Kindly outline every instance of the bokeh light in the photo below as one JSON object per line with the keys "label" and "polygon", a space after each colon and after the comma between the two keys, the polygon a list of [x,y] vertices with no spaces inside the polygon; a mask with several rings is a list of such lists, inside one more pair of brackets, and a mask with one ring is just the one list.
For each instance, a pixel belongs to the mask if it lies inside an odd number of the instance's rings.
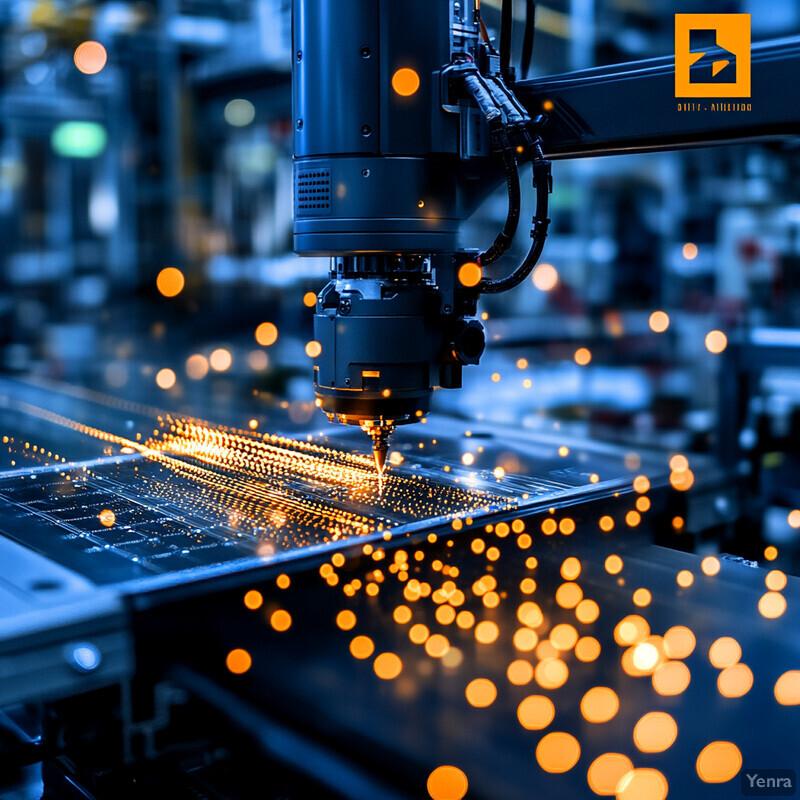
{"label": "bokeh light", "polygon": [[635,668],[643,672],[649,672],[655,668],[659,659],[659,654],[657,648],[652,644],[648,642],[641,642],[634,647],[632,654],[632,661]]}
{"label": "bokeh light", "polygon": [[208,374],[209,368],[208,359],[201,354],[193,354],[186,360],[185,370],[188,378],[192,380],[201,380]]}
{"label": "bokeh light", "polygon": [[464,772],[455,766],[444,765],[434,769],[428,777],[427,790],[432,800],[462,800],[468,790],[468,781]]}
{"label": "bokeh light", "polygon": [[623,567],[623,561],[617,554],[613,554],[607,557],[604,564],[606,571],[613,576],[620,573]]}
{"label": "bokeh light", "polygon": [[696,771],[701,780],[708,783],[721,783],[729,781],[737,775],[742,765],[742,754],[734,743],[726,741],[714,741],[703,748],[696,760]]}
{"label": "bokeh light", "polygon": [[534,669],[532,663],[524,659],[518,659],[511,662],[507,669],[507,677],[510,683],[517,686],[526,685],[532,681],[534,674]]}
{"label": "bokeh light", "polygon": [[678,572],[676,577],[676,581],[679,586],[683,588],[687,588],[693,584],[694,580],[694,575],[688,570],[682,570]]}
{"label": "bokeh light", "polygon": [[221,372],[227,371],[232,366],[232,356],[229,350],[225,348],[218,348],[211,353],[209,359],[209,364],[214,371]]}
{"label": "bokeh light", "polygon": [[605,753],[596,758],[589,767],[587,774],[587,781],[591,790],[596,794],[602,796],[611,796],[616,794],[616,789],[621,779],[633,769],[633,764],[627,756],[619,753]]}
{"label": "bokeh light", "polygon": [[581,572],[581,563],[579,559],[575,557],[568,557],[562,564],[560,572],[562,578],[569,581],[577,579]]}
{"label": "bokeh light", "polygon": [[477,286],[480,282],[482,278],[482,269],[476,262],[466,262],[458,269],[458,281],[464,286],[469,288]]}
{"label": "bokeh light", "polygon": [[574,356],[575,363],[581,366],[585,366],[589,364],[592,360],[592,356],[591,352],[588,348],[583,347],[576,349]]}
{"label": "bokeh light", "polygon": [[99,73],[105,66],[107,62],[107,52],[104,46],[100,43],[96,41],[85,41],[78,46],[74,53],[74,61],[75,65],[80,72],[91,75]]}
{"label": "bokeh light", "polygon": [[615,691],[608,687],[594,687],[585,693],[580,703],[581,713],[586,720],[593,723],[603,723],[612,719],[617,713],[619,709],[619,699]]}
{"label": "bokeh light", "polygon": [[394,653],[386,652],[377,656],[373,664],[373,668],[376,675],[383,680],[391,680],[399,676],[402,670],[402,660]]}
{"label": "bokeh light", "polygon": [[671,747],[677,737],[678,731],[677,725],[672,716],[664,712],[650,712],[641,717],[634,727],[633,737],[636,747],[643,752],[650,753],[662,752]]}
{"label": "bokeh light", "polygon": [[401,68],[394,72],[391,81],[392,87],[397,94],[403,97],[409,97],[414,95],[420,87],[420,78],[417,72],[410,68]]}
{"label": "bokeh light", "polygon": [[543,770],[552,773],[561,773],[566,772],[574,767],[580,756],[581,749],[578,740],[570,734],[565,732],[552,732],[544,736],[540,741],[536,749],[536,759]]}
{"label": "bokeh light", "polygon": [[796,705],[800,704],[800,670],[792,670],[784,673],[777,679],[774,689],[774,694],[777,701],[782,705]]}
{"label": "bokeh light", "polygon": [[348,631],[355,627],[357,620],[355,613],[347,609],[345,609],[337,613],[336,624],[341,630]]}
{"label": "bokeh light", "polygon": [[271,614],[270,619],[270,623],[274,630],[281,632],[285,632],[291,627],[292,621],[291,615],[285,609],[278,609]]}
{"label": "bokeh light", "polygon": [[544,689],[556,689],[565,684],[569,676],[569,670],[567,664],[559,658],[551,658],[545,657],[535,666],[535,678],[537,683]]}
{"label": "bokeh light", "polygon": [[237,98],[229,101],[224,108],[223,115],[226,122],[233,127],[244,127],[250,124],[254,121],[256,112],[253,103],[246,99],[241,98]]}
{"label": "bokeh light", "polygon": [[627,646],[635,644],[643,640],[649,635],[650,631],[649,625],[645,619],[638,615],[629,615],[622,619],[617,625],[614,630],[614,638],[617,644],[623,646]]}
{"label": "bokeh light", "polygon": [[772,591],[778,592],[783,590],[787,583],[787,578],[786,574],[779,570],[772,570],[765,576],[765,584],[768,589]]}
{"label": "bokeh light", "polygon": [[523,727],[529,730],[540,730],[545,728],[553,721],[555,714],[555,708],[553,702],[547,697],[540,695],[533,695],[527,697],[520,702],[517,711],[517,716],[520,723]]}
{"label": "bokeh light", "polygon": [[589,599],[584,599],[578,603],[575,609],[576,618],[581,622],[585,624],[590,624],[598,619],[600,612],[599,604],[596,601]]}
{"label": "bokeh light", "polygon": [[254,350],[248,353],[247,359],[248,365],[253,371],[263,371],[269,366],[269,360],[267,354],[261,350]]}
{"label": "bokeh light", "polygon": [[632,597],[633,603],[638,607],[645,607],[649,605],[652,598],[651,592],[645,588],[639,588],[634,591]]}
{"label": "bokeh light", "polygon": [[754,681],[754,677],[751,669],[746,664],[738,663],[722,670],[719,675],[717,681],[718,692],[725,697],[734,698],[740,697],[746,694],[752,687]]}
{"label": "bokeh light", "polygon": [[278,328],[271,322],[264,322],[259,324],[255,332],[255,338],[258,344],[265,347],[273,345],[277,341],[278,335]]}
{"label": "bokeh light", "polygon": [[557,625],[552,629],[549,637],[552,645],[559,651],[566,651],[572,649],[579,638],[577,630],[570,624],[562,623]]}
{"label": "bokeh light", "polygon": [[672,626],[664,635],[664,648],[668,657],[678,659],[685,659],[694,651],[696,644],[696,638],[692,630],[685,626]]}
{"label": "bokeh light", "polygon": [[535,287],[541,291],[548,292],[555,288],[558,284],[559,278],[558,272],[552,264],[542,263],[537,266],[532,274],[532,281]]}
{"label": "bokeh light", "polygon": [[656,668],[652,676],[652,684],[655,691],[662,696],[672,696],[680,694],[685,691],[689,684],[691,679],[691,674],[687,666],[682,661],[667,661]]}
{"label": "bokeh light", "polygon": [[176,382],[176,374],[171,368],[161,368],[156,375],[156,384],[162,389],[167,390],[172,388]]}
{"label": "bokeh light", "polygon": [[577,659],[586,663],[594,661],[599,657],[601,650],[601,646],[598,640],[590,636],[585,637],[581,637],[576,644],[574,651]]}
{"label": "bokeh light", "polygon": [[665,777],[660,771],[650,768],[635,768],[622,777],[618,783],[616,792],[617,800],[665,800],[668,794],[669,786]]}
{"label": "bokeh light", "polygon": [[374,651],[375,647],[373,642],[368,636],[362,635],[358,635],[350,642],[350,651],[353,656],[354,657],[361,660],[369,658]]}
{"label": "bokeh light", "polygon": [[185,278],[181,270],[174,267],[166,267],[159,272],[156,281],[156,285],[158,290],[163,296],[171,298],[177,296],[183,289],[185,285]]}
{"label": "bokeh light", "polygon": [[709,659],[712,665],[719,669],[729,667],[738,662],[742,654],[742,649],[738,642],[732,637],[721,637],[713,642],[709,650]]}
{"label": "bokeh light", "polygon": [[785,598],[779,592],[767,591],[760,599],[758,603],[758,609],[760,614],[767,619],[774,619],[779,617],[785,612],[787,605]]}
{"label": "bokeh light", "polygon": [[719,573],[721,566],[719,560],[713,556],[707,556],[701,560],[701,570],[706,576],[713,577]]}
{"label": "bokeh light", "polygon": [[712,330],[705,336],[705,345],[708,351],[713,354],[720,354],[727,348],[727,336],[722,331],[716,330]]}
{"label": "bokeh light", "polygon": [[226,658],[226,665],[229,671],[234,674],[239,675],[246,673],[252,667],[252,659],[248,651],[244,649],[238,648],[229,652]]}
{"label": "bokeh light", "polygon": [[661,310],[652,312],[649,318],[649,326],[651,330],[657,333],[664,333],[668,328],[670,323],[670,319],[667,313]]}
{"label": "bokeh light", "polygon": [[476,678],[469,683],[465,690],[466,700],[473,706],[479,708],[484,708],[490,706],[495,700],[497,696],[497,690],[495,685],[491,680],[484,678]]}

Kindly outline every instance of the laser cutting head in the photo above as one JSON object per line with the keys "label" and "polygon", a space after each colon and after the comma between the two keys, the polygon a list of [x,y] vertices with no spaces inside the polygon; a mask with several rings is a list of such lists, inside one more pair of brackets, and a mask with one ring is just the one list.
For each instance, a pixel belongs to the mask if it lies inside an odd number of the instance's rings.
{"label": "laser cutting head", "polygon": [[[294,248],[299,255],[331,256],[331,280],[318,296],[314,325],[315,338],[322,347],[313,367],[317,403],[332,421],[360,426],[372,436],[378,469],[385,463],[387,437],[399,425],[417,422],[427,414],[434,387],[460,388],[463,365],[478,363],[486,344],[483,329],[475,317],[479,292],[485,289],[479,258],[489,264],[504,248],[481,255],[457,247],[458,226],[495,187],[505,171],[511,202],[516,178],[516,205],[513,229],[519,216],[519,192],[515,142],[507,134],[515,125],[528,142],[528,116],[506,89],[499,72],[499,56],[482,34],[477,0],[293,0],[293,75],[295,223]],[[495,243],[509,244],[514,230],[505,230]]]}
{"label": "laser cutting head", "polygon": [[474,289],[456,285],[455,271],[470,255],[438,257],[398,256],[338,257],[334,260],[334,276],[318,297],[314,326],[315,336],[322,349],[314,364],[314,386],[318,404],[331,421],[360,426],[373,437],[377,459],[385,458],[386,439],[396,426],[419,421],[428,411],[434,386],[460,387],[462,365],[478,362],[486,343],[482,325],[472,317],[478,297]]}

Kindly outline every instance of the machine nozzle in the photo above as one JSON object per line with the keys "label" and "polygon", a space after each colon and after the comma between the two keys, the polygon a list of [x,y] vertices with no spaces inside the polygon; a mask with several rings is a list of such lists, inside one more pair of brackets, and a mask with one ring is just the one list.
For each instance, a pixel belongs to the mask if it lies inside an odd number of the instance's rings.
{"label": "machine nozzle", "polygon": [[384,472],[388,453],[388,438],[394,430],[394,425],[387,424],[385,425],[373,425],[365,426],[364,430],[371,436],[373,444],[373,452],[377,473],[380,477]]}

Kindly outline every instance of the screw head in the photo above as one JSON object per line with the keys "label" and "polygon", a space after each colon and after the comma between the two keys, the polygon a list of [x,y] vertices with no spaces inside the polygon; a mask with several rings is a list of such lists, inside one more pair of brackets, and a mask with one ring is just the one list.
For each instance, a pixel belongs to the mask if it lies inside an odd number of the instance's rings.
{"label": "screw head", "polygon": [[298,119],[296,122],[296,126],[297,130],[302,130],[303,128],[303,119]]}
{"label": "screw head", "polygon": [[366,124],[361,127],[361,131],[362,135],[366,137],[370,135],[372,131],[371,126]]}
{"label": "screw head", "polygon": [[296,54],[296,59],[298,62],[302,61],[303,55],[302,51],[298,50]]}
{"label": "screw head", "polygon": [[370,170],[367,168],[365,168],[361,170],[361,173],[363,177],[369,177],[370,175]]}
{"label": "screw head", "polygon": [[360,51],[361,57],[366,59],[370,57],[371,53],[371,51],[369,47],[362,47]]}

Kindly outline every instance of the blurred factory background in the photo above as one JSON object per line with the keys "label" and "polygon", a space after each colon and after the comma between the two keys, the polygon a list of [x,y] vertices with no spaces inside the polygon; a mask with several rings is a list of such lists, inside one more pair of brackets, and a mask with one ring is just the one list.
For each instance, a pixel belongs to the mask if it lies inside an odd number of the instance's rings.
{"label": "blurred factory background", "polygon": [[[6,0],[0,7],[3,48],[0,84],[0,271],[0,363],[4,372],[68,380],[103,392],[240,425],[238,399],[248,397],[289,409],[288,430],[325,422],[314,406],[306,344],[312,337],[310,308],[327,275],[325,259],[298,259],[292,253],[291,24],[289,0],[153,0],[94,2],[63,0]],[[733,551],[760,557],[766,543],[779,544],[784,569],[797,567],[800,481],[800,149],[784,143],[556,162],[552,225],[543,263],[520,290],[481,301],[490,344],[482,365],[465,376],[465,391],[436,393],[435,410],[460,417],[551,430],[638,447],[714,454],[751,497],[733,511],[724,495],[700,528],[739,544]],[[538,6],[532,74],[538,76],[672,53],[674,4],[665,0],[551,0]],[[800,8],[794,0],[694,0],[681,5],[681,12],[751,12],[754,41],[798,32]],[[489,242],[505,214],[505,196],[500,189],[465,229],[465,243]],[[484,0],[482,14],[492,34],[499,30],[500,2]]]}

